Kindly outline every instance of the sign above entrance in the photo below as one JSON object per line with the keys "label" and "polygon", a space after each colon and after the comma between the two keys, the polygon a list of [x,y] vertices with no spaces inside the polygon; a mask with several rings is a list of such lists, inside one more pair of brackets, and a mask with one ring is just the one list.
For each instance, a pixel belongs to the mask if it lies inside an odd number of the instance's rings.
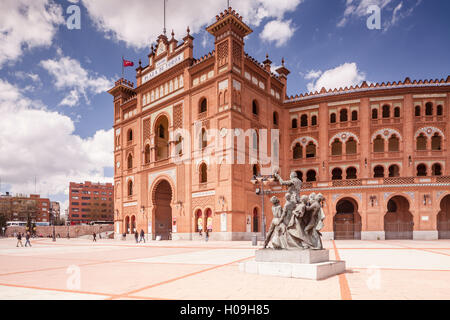
{"label": "sign above entrance", "polygon": [[142,77],[142,84],[146,83],[146,82],[170,69],[180,63],[184,60],[184,52],[183,52],[178,55],[170,60],[167,61],[167,57],[157,62],[154,70]]}

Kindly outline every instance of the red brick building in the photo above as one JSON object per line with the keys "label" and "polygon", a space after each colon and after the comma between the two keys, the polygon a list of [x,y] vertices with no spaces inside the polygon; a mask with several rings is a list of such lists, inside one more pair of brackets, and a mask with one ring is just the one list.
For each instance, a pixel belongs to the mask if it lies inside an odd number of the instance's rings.
{"label": "red brick building", "polygon": [[70,182],[69,201],[70,199],[68,220],[71,225],[84,224],[92,222],[112,222],[114,213],[113,198],[114,189],[112,183],[107,183],[103,184],[99,183],[86,182],[81,183]]}
{"label": "red brick building", "polygon": [[28,196],[20,194],[13,196],[8,193],[5,195],[0,196],[0,213],[6,216],[7,221],[15,221],[28,222],[28,218],[33,223],[39,222],[44,223],[50,223],[50,216],[49,212],[50,206],[50,200],[46,198],[41,198],[40,195],[30,195]]}
{"label": "red brick building", "polygon": [[[246,53],[244,38],[252,32],[237,13],[229,9],[216,17],[216,21],[206,29],[214,38],[215,51],[199,59],[193,57],[193,38],[188,32],[181,43],[162,34],[158,39],[156,48],[151,47],[147,64],[136,69],[136,85],[121,78],[109,92],[114,98],[115,160],[115,234],[142,229],[154,238],[195,239],[199,230],[211,229],[211,239],[249,239],[254,232],[260,232],[263,224],[261,196],[255,194],[255,187],[250,181],[254,175],[264,171],[267,175],[277,166],[285,179],[294,170],[304,182],[304,193],[323,193],[326,198],[324,238],[341,239],[388,239],[397,238],[436,239],[450,236],[450,79],[413,81],[406,77],[405,81],[361,85],[286,97],[288,71],[284,64],[272,74],[269,57],[261,63]],[[268,225],[272,219],[268,195],[264,206]],[[263,147],[272,161],[268,164],[260,154]],[[241,137],[245,147],[243,151],[237,146]],[[236,161],[240,157],[246,161]]]}

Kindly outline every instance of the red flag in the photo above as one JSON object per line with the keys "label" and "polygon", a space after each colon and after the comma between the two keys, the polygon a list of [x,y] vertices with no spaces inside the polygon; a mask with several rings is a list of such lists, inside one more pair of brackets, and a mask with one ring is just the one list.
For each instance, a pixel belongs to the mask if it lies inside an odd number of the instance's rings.
{"label": "red flag", "polygon": [[134,63],[131,61],[130,61],[123,59],[123,66],[126,67],[130,67],[134,66]]}

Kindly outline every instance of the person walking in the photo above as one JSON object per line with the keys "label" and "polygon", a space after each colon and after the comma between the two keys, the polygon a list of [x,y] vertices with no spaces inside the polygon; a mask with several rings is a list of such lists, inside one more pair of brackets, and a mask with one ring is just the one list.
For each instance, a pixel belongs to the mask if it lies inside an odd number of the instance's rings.
{"label": "person walking", "polygon": [[19,247],[19,243],[20,244],[22,248],[23,246],[22,242],[21,239],[22,241],[22,236],[20,232],[17,234],[17,242],[16,247]]}
{"label": "person walking", "polygon": [[142,241],[145,243],[145,233],[143,229],[141,229],[139,243]]}
{"label": "person walking", "polygon": [[205,241],[208,242],[209,238],[209,230],[207,229],[205,233]]}
{"label": "person walking", "polygon": [[138,241],[139,239],[139,235],[137,231],[136,229],[135,233],[135,237],[136,243],[140,242]]}
{"label": "person walking", "polygon": [[30,240],[31,237],[30,232],[27,232],[26,234],[26,238],[25,236],[26,240],[25,246],[26,248],[28,244],[30,247],[32,246]]}
{"label": "person walking", "polygon": [[93,232],[93,242],[96,242],[96,234],[97,233]]}

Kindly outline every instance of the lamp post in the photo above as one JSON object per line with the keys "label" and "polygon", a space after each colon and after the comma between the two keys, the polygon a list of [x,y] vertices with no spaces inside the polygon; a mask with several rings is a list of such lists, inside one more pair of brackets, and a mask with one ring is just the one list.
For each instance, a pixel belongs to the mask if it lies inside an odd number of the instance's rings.
{"label": "lamp post", "polygon": [[262,188],[256,188],[256,194],[261,196],[262,204],[262,233],[263,241],[265,241],[266,237],[266,221],[264,207],[264,197],[265,195],[269,195],[273,193],[271,190],[264,190],[264,185],[274,181],[275,177],[272,175],[257,175],[259,176],[254,176],[251,181],[255,186],[259,186]]}
{"label": "lamp post", "polygon": [[53,226],[53,237],[52,241],[55,242],[56,242],[55,224],[55,217],[54,217],[52,208],[50,206],[49,210],[49,214],[50,212]]}

